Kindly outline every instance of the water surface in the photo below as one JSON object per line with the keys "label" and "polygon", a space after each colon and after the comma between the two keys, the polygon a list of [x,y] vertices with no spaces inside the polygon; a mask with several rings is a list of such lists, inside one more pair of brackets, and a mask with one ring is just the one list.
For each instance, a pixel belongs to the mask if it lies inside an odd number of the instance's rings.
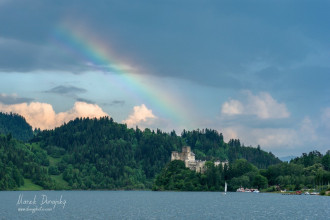
{"label": "water surface", "polygon": [[[227,193],[227,195],[217,192],[162,192],[140,191],[23,191],[15,191],[8,192],[2,191],[0,194],[0,219],[330,219],[330,197],[297,195],[291,196],[287,196],[279,194],[255,193]],[[36,204],[21,204],[29,201]]]}

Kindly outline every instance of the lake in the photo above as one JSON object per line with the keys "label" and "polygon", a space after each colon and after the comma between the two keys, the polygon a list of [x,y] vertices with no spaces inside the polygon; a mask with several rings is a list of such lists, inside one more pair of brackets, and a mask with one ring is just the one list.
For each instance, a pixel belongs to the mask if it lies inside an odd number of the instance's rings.
{"label": "lake", "polygon": [[330,197],[318,196],[296,195],[289,196],[287,195],[263,193],[227,193],[227,195],[217,192],[163,192],[141,191],[9,191],[1,191],[0,194],[0,219],[116,219],[269,219],[330,219]]}

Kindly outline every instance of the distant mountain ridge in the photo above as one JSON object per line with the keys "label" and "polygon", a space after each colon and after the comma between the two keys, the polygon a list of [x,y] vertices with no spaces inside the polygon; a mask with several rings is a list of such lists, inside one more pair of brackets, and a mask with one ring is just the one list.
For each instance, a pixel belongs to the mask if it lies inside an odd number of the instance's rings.
{"label": "distant mountain ridge", "polygon": [[31,125],[29,125],[26,121],[24,117],[17,114],[11,113],[4,113],[0,112],[0,134],[5,134],[3,135],[11,134],[15,139],[25,141],[29,140],[34,137],[33,136],[33,131]]}

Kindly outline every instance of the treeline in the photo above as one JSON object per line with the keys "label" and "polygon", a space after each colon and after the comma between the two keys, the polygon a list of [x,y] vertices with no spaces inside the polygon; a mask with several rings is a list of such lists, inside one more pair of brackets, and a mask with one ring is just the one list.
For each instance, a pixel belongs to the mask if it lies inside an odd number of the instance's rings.
{"label": "treeline", "polygon": [[[265,168],[270,165],[280,163],[279,159],[272,154],[264,151],[259,148],[246,147],[241,145],[239,140],[230,140],[228,144],[224,142],[222,134],[210,129],[191,131],[183,131],[180,137],[175,131],[167,133],[157,129],[156,131],[148,129],[142,130],[137,127],[133,129],[129,128],[124,124],[114,122],[112,118],[105,117],[98,119],[76,119],[55,129],[35,132],[35,136],[27,143],[14,140],[10,136],[3,136],[7,141],[1,142],[1,149],[5,149],[5,155],[13,155],[1,157],[3,165],[12,161],[12,167],[24,178],[33,180],[32,182],[45,188],[59,189],[63,188],[68,189],[151,189],[156,177],[170,160],[171,151],[181,151],[183,146],[190,145],[196,154],[196,159],[219,160],[233,162],[238,159],[244,158],[259,168]],[[8,182],[7,177],[13,175],[11,171],[5,169],[0,175],[0,179],[3,183]],[[13,189],[20,186],[21,182],[16,182],[16,186],[12,184],[3,187],[3,189]],[[12,160],[14,154],[17,159]],[[8,115],[13,118],[17,115]],[[6,180],[3,175],[7,175]]]}
{"label": "treeline", "polygon": [[291,190],[295,190],[305,188],[314,188],[317,186],[329,185],[330,181],[330,153],[329,149],[325,155],[323,155],[317,151],[313,151],[307,154],[303,153],[301,157],[298,157],[292,160],[288,164],[287,162],[271,166],[263,174],[268,178],[270,186],[275,186],[278,188],[283,188]]}
{"label": "treeline", "polygon": [[242,186],[250,188],[267,188],[268,184],[267,178],[261,175],[258,168],[244,159],[239,159],[223,167],[222,165],[214,166],[214,163],[210,161],[206,162],[206,169],[205,173],[197,173],[185,167],[184,161],[175,160],[169,163],[156,178],[155,182],[152,189],[157,191],[158,190],[190,191],[223,191],[224,189],[225,182],[228,182],[228,191],[236,191],[236,189]]}
{"label": "treeline", "polygon": [[231,146],[223,141],[223,136],[216,131],[207,129],[188,132],[184,131],[181,137],[174,132],[166,133],[158,129],[154,132],[147,128],[143,131],[138,128],[134,129],[128,129],[126,125],[117,123],[107,116],[99,119],[76,119],[56,129],[42,132],[37,135],[33,141],[40,144],[41,148],[46,150],[49,155],[55,158],[60,158],[59,162],[50,167],[51,174],[56,175],[63,174],[63,178],[74,189],[150,189],[155,177],[169,161],[171,153],[173,150],[181,151],[182,146],[191,145],[196,154],[196,159],[216,159],[233,161],[239,158],[249,158],[253,162],[262,167],[266,167],[270,164],[275,164],[281,162],[273,155],[251,147],[247,148],[236,144]]}
{"label": "treeline", "polygon": [[18,140],[27,141],[33,138],[33,134],[32,127],[26,122],[25,118],[17,114],[12,113],[8,113],[10,114],[0,112],[0,134],[2,134],[6,135],[11,134],[14,138]]}
{"label": "treeline", "polygon": [[301,157],[296,158],[289,163],[285,162],[270,166],[266,169],[259,169],[251,163],[244,159],[238,159],[228,165],[223,166],[214,166],[214,162],[206,162],[207,169],[205,173],[197,173],[185,167],[183,161],[173,161],[166,165],[166,166],[157,177],[152,190],[167,190],[190,191],[223,191],[224,183],[227,182],[229,191],[236,191],[239,187],[250,188],[257,188],[264,191],[296,190],[307,189],[315,189],[322,190],[327,188],[330,182],[330,150],[324,155],[317,151],[313,151],[308,154],[304,153]]}

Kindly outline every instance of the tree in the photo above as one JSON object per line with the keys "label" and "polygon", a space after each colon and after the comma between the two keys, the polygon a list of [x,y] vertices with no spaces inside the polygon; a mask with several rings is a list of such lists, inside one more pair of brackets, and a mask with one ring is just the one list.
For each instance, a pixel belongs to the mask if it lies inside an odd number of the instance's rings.
{"label": "tree", "polygon": [[231,176],[234,177],[238,177],[244,174],[252,171],[257,172],[257,168],[246,160],[244,159],[238,159],[230,166],[232,167],[231,174],[232,172]]}
{"label": "tree", "polygon": [[259,189],[263,189],[268,187],[268,182],[267,178],[259,174],[257,175],[256,175],[254,179],[253,186],[257,187]]}
{"label": "tree", "polygon": [[322,165],[323,165],[325,170],[330,171],[330,154],[326,154],[322,159]]}

